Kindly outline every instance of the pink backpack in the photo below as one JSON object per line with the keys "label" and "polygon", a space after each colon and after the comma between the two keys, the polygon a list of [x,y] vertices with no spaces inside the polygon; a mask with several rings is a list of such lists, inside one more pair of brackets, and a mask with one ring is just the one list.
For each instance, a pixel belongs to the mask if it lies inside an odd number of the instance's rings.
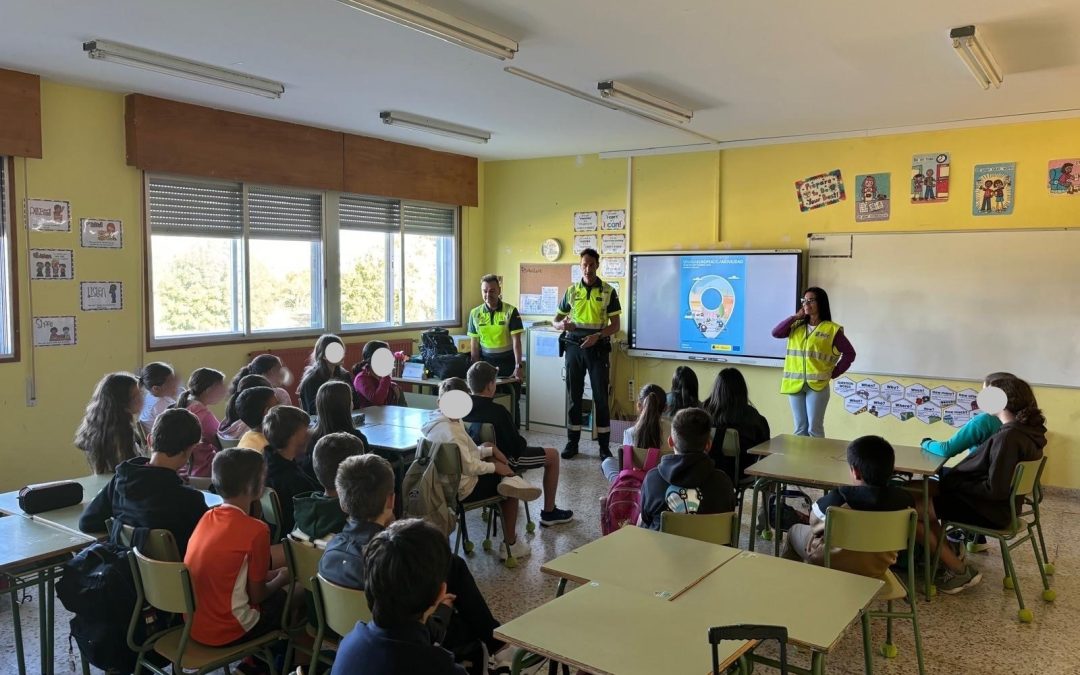
{"label": "pink backpack", "polygon": [[659,464],[660,450],[656,448],[649,449],[643,467],[635,468],[633,464],[633,447],[625,444],[622,449],[622,469],[611,486],[607,496],[601,499],[601,530],[603,535],[609,534],[628,524],[632,526],[637,524],[641,509],[641,490],[646,473]]}

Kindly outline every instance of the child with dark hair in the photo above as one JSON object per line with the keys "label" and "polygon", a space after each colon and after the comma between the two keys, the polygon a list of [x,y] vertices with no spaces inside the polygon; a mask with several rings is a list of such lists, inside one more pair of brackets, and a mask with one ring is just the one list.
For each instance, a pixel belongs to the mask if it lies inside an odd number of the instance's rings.
{"label": "child with dark hair", "polygon": [[218,647],[230,645],[262,636],[279,627],[286,595],[282,590],[289,580],[287,568],[272,569],[269,529],[265,523],[248,515],[252,506],[262,495],[267,464],[262,454],[248,449],[230,448],[217,453],[212,464],[212,478],[215,489],[225,503],[203,515],[191,537],[184,560],[189,572],[194,593],[198,600],[191,622],[191,638],[201,644]]}
{"label": "child with dark hair", "polygon": [[280,527],[283,533],[291,532],[294,528],[294,497],[316,490],[319,486],[301,470],[296,459],[307,452],[310,418],[307,413],[297,407],[276,405],[265,416],[262,427],[266,439],[267,485],[277,493],[282,511]]}
{"label": "child with dark hair", "polygon": [[[667,451],[672,449],[669,443],[671,435],[671,419],[665,415],[668,405],[668,399],[661,386],[648,382],[640,391],[637,402],[638,417],[634,425],[624,431],[622,443],[633,447],[649,449],[656,448]],[[615,457],[604,458],[601,463],[602,472],[609,483],[613,483],[622,469],[622,460],[621,453]]]}
{"label": "child with dark hair", "polygon": [[273,390],[268,387],[256,387],[242,391],[237,398],[237,412],[240,418],[250,429],[239,440],[237,447],[256,450],[261,452],[265,450],[268,443],[262,427],[265,416],[277,403]]}
{"label": "child with dark hair", "polygon": [[[371,454],[346,458],[342,461],[336,477],[336,485],[341,507],[349,516],[345,529],[330,541],[320,563],[320,574],[330,582],[350,588],[363,590],[367,588],[365,550],[374,537],[395,523],[393,473],[388,461]],[[492,635],[499,623],[493,616],[466,563],[460,556],[451,555],[445,535],[440,535],[441,550],[448,556],[448,568],[444,578],[449,593],[454,596],[452,612],[442,612],[426,621],[433,635],[446,635],[439,642],[449,649],[459,649],[480,639],[493,655],[505,646]],[[509,650],[504,650],[495,660],[509,662]]]}
{"label": "child with dark hair", "polygon": [[365,446],[359,439],[349,433],[331,433],[320,438],[311,453],[314,472],[323,490],[296,495],[293,499],[295,526],[293,535],[300,539],[311,540],[317,545],[324,546],[326,537],[344,530],[347,517],[340,504],[335,482],[339,466],[346,458],[365,453]]}
{"label": "child with dark hair", "polygon": [[87,462],[94,474],[113,473],[118,465],[127,460],[144,454],[145,433],[135,417],[142,410],[143,394],[137,378],[129,373],[120,372],[107,375],[99,381],[86,408],[85,414],[75,434],[74,445],[85,453]]}
{"label": "child with dark hair", "polygon": [[191,457],[191,465],[187,475],[198,477],[209,477],[213,456],[220,448],[217,433],[220,423],[209,407],[220,403],[226,392],[223,373],[210,368],[197,368],[190,376],[186,388],[177,401],[177,407],[191,411],[199,419],[202,431],[201,441],[196,446]]}
{"label": "child with dark hair", "polygon": [[283,387],[291,378],[289,371],[284,366],[279,357],[273,354],[265,353],[257,356],[248,364],[239,370],[230,383],[228,395],[232,396],[240,390],[240,384],[247,376],[256,375],[264,377],[268,383],[264,386],[269,386],[274,389],[278,402],[283,405],[293,405],[291,397]]}
{"label": "child with dark hair", "polygon": [[362,360],[353,367],[352,372],[355,377],[352,381],[352,385],[359,398],[359,407],[364,407],[380,405],[402,405],[404,399],[398,387],[392,380],[390,374],[381,377],[375,374],[371,367],[371,360],[375,352],[382,348],[390,348],[386,342],[373,340],[365,344],[362,353]]}
{"label": "child with dark hair", "polygon": [[[331,334],[323,334],[317,340],[296,392],[300,398],[301,408],[310,414],[316,414],[316,397],[319,387],[326,382],[332,380],[338,380],[348,383],[352,382],[351,374],[338,363],[332,363],[326,357],[326,351],[329,345],[334,344],[340,345],[344,350],[344,344],[338,336]],[[354,391],[352,395],[353,408],[360,407],[359,393]]]}
{"label": "child with dark hair", "polygon": [[699,398],[699,382],[695,371],[690,366],[678,366],[673,374],[670,392],[666,395],[666,414],[672,418],[679,410],[692,407],[701,407],[701,402]]}
{"label": "child with dark hair", "polygon": [[[746,477],[746,469],[757,460],[757,456],[749,454],[750,449],[770,439],[770,429],[767,419],[750,403],[746,381],[737,368],[723,368],[716,377],[711,394],[702,407],[710,416],[715,432],[712,445],[711,455],[716,465],[736,483]],[[727,429],[735,429],[739,434],[739,476],[735,476],[735,459],[722,454],[722,445]]]}
{"label": "child with dark hair", "polygon": [[172,532],[182,557],[194,529],[207,509],[203,495],[198,491],[184,485],[177,471],[186,466],[201,437],[200,423],[195,415],[185,409],[169,409],[157,417],[150,438],[150,457],[134,457],[117,466],[115,475],[101,492],[88,504],[79,520],[79,530],[89,533],[106,532],[106,520],[114,518],[114,531],[118,531],[118,525],[127,525],[135,528],[164,529]]}
{"label": "child with dark hair", "polygon": [[243,391],[256,387],[263,387],[272,388],[270,381],[260,375],[249,375],[244,377],[237,383],[235,391],[230,392],[224,416],[219,425],[218,435],[222,438],[233,440],[241,438],[251,428],[240,419],[237,404],[239,396]]}
{"label": "child with dark hair", "polygon": [[317,479],[312,463],[314,454],[313,450],[316,443],[326,435],[334,433],[347,433],[358,439],[366,449],[367,440],[363,433],[356,427],[352,417],[352,389],[349,384],[336,380],[331,380],[320,386],[316,396],[316,412],[318,421],[310,436],[308,451],[301,459],[301,466],[309,478]]}
{"label": "child with dark hair", "polygon": [[157,416],[177,402],[180,380],[179,376],[170,365],[162,362],[152,362],[144,366],[139,374],[139,382],[145,393],[143,404],[139,419],[145,434],[149,434]]}
{"label": "child with dark hair", "polygon": [[[794,560],[803,560],[818,565],[824,565],[824,535],[827,512],[830,507],[844,507],[865,511],[892,511],[914,508],[915,502],[911,492],[888,483],[894,470],[895,450],[884,438],[877,436],[863,436],[852,441],[847,448],[847,459],[854,485],[840,487],[827,493],[813,505],[809,525],[796,524],[789,529],[783,552],[784,557]],[[832,552],[831,563],[833,568],[861,575],[881,578],[889,567],[897,561],[896,552],[884,552],[870,553],[843,550]]]}
{"label": "child with dark hair", "polygon": [[655,530],[660,528],[661,513],[665,511],[710,514],[733,511],[735,506],[734,489],[730,480],[723,472],[717,469],[708,454],[712,440],[712,427],[709,415],[699,408],[688,408],[678,412],[672,420],[670,443],[676,453],[663,456],[659,465],[646,473],[641,492],[641,526]]}
{"label": "child with dark hair", "polygon": [[396,522],[372,538],[365,551],[365,594],[374,619],[369,623],[358,622],[353,630],[342,639],[334,665],[333,672],[348,673],[370,672],[385,675],[412,675],[419,672],[428,675],[466,675],[465,668],[455,664],[452,653],[433,644],[425,623],[440,606],[453,603],[453,598],[448,596],[446,579],[449,565],[449,552],[443,534],[421,519]]}

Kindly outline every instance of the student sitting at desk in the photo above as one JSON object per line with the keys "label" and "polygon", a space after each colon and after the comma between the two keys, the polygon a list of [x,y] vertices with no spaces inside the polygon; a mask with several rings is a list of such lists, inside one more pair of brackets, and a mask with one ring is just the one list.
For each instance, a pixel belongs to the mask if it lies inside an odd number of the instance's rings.
{"label": "student sitting at desk", "polygon": [[262,426],[267,442],[266,450],[267,470],[266,485],[277,493],[281,509],[281,533],[288,533],[294,529],[294,496],[315,491],[319,486],[303,472],[297,460],[307,452],[310,417],[302,410],[292,406],[276,405],[266,415]]}
{"label": "student sitting at desk", "polygon": [[[946,441],[936,441],[930,438],[921,439],[921,447],[926,451],[939,456],[952,457],[966,450],[975,450],[996,433],[1002,427],[1002,422],[994,415],[985,414],[980,411],[974,411],[972,417]],[[1005,372],[995,372],[986,376],[983,383],[984,390],[991,381],[1007,378],[1016,378],[1013,374]]]}
{"label": "student sitting at desk", "polygon": [[371,360],[375,352],[382,348],[390,348],[386,342],[373,340],[365,344],[362,353],[362,360],[353,367],[352,372],[355,376],[352,385],[359,398],[359,407],[390,405],[404,405],[404,396],[389,374],[381,377],[375,374],[371,367]]}
{"label": "student sitting at desk", "polygon": [[[642,387],[637,402],[638,417],[634,425],[624,431],[622,444],[645,449],[657,448],[663,450],[670,450],[671,421],[665,414],[670,397],[666,398],[663,389],[658,385],[650,383]],[[601,470],[609,484],[614,482],[621,470],[621,452],[618,457],[605,458],[601,463]]]}
{"label": "student sitting at desk", "polygon": [[293,498],[295,527],[293,534],[299,538],[312,541],[319,546],[325,546],[325,539],[343,530],[348,519],[341,506],[335,483],[339,466],[347,457],[364,454],[365,446],[357,437],[346,433],[333,433],[322,437],[312,450],[314,471],[324,492],[313,492],[297,495]]}
{"label": "student sitting at desk", "polygon": [[[316,414],[316,397],[319,387],[324,383],[331,380],[339,380],[350,384],[352,380],[350,373],[338,363],[331,363],[326,357],[326,351],[328,346],[335,343],[344,348],[344,344],[338,336],[331,334],[324,334],[318,338],[296,392],[300,399],[302,409],[309,414]],[[360,406],[359,393],[352,392],[353,409]]]}
{"label": "student sitting at desk", "polygon": [[264,377],[260,375],[249,375],[242,378],[236,386],[235,391],[229,394],[224,415],[219,424],[218,435],[222,439],[237,440],[251,429],[240,419],[237,404],[239,396],[243,391],[256,387],[263,387],[272,388],[270,382]]}
{"label": "student sitting at desk", "polygon": [[254,450],[261,452],[265,450],[268,443],[263,431],[262,426],[266,414],[278,404],[273,389],[266,387],[255,387],[244,391],[237,397],[237,411],[240,418],[250,429],[240,437],[237,447]]}
{"label": "student sitting at desk", "polygon": [[113,517],[117,524],[141,528],[169,530],[174,536],[180,555],[184,555],[191,535],[207,508],[203,495],[195,489],[184,486],[177,470],[186,466],[195,447],[200,441],[202,431],[197,416],[185,409],[169,409],[158,416],[150,436],[151,457],[135,457],[117,466],[115,475],[101,492],[88,504],[79,521],[79,530],[89,533],[101,533],[107,531],[106,520]]}
{"label": "student sitting at desk", "polygon": [[[895,451],[888,441],[878,436],[863,436],[852,441],[847,448],[847,459],[854,485],[840,487],[828,492],[813,505],[809,525],[795,524],[789,530],[781,556],[793,560],[802,560],[817,565],[824,565],[824,543],[825,521],[828,508],[834,506],[866,511],[896,511],[915,507],[915,499],[910,491],[888,484],[894,469]],[[879,579],[897,559],[897,552],[871,553],[848,551],[837,551],[831,556],[832,568]]]}
{"label": "student sitting at desk", "polygon": [[678,412],[672,421],[670,442],[676,453],[663,456],[658,466],[647,473],[641,489],[641,526],[659,531],[662,511],[690,512],[704,514],[732,512],[735,506],[734,489],[729,478],[717,468],[708,454],[713,432],[709,415],[699,408],[688,408]]}
{"label": "student sitting at desk", "polygon": [[670,392],[666,396],[666,415],[671,418],[682,409],[694,407],[703,407],[699,395],[699,382],[696,372],[689,366],[678,366],[673,373]]}
{"label": "student sitting at desk", "polygon": [[308,451],[300,460],[301,467],[310,478],[317,479],[313,466],[314,448],[317,442],[326,435],[333,433],[346,433],[353,436],[362,443],[366,450],[368,444],[367,439],[363,433],[356,428],[352,415],[352,389],[347,383],[331,380],[320,386],[316,396],[316,407],[318,422],[310,435]]}
{"label": "student sitting at desk", "polygon": [[[757,456],[749,454],[750,449],[770,439],[770,429],[767,419],[750,403],[746,381],[737,368],[724,368],[716,377],[711,394],[702,407],[708,412],[716,430],[713,441],[711,455],[718,466],[735,482],[746,478],[746,469],[757,460]],[[735,459],[722,454],[722,443],[727,429],[735,429],[739,434],[739,476],[734,475]]]}
{"label": "student sitting at desk", "polygon": [[[974,452],[953,468],[943,471],[938,490],[931,503],[931,525],[935,539],[940,541],[941,529],[938,519],[997,529],[1010,526],[1011,511],[1009,501],[1016,466],[1019,462],[1041,460],[1046,442],[1045,418],[1028,383],[1016,377],[998,377],[987,383],[1004,391],[1007,401],[1005,408],[996,415],[1004,425]],[[941,561],[944,566],[935,582],[941,592],[954,593],[977,583],[982,575],[956,555],[948,545],[941,548]]]}
{"label": "student sitting at desk", "polygon": [[95,475],[111,473],[124,461],[144,454],[145,433],[135,418],[141,411],[144,397],[137,378],[129,373],[119,372],[107,375],[99,381],[87,406],[85,415],[75,434],[74,445],[85,453],[87,462]]}

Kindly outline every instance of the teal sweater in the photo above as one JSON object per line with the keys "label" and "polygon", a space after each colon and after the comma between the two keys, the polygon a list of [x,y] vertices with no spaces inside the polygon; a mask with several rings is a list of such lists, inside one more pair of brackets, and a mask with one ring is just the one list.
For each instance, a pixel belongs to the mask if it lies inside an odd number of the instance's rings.
{"label": "teal sweater", "polygon": [[937,441],[927,438],[920,443],[923,449],[933,454],[946,457],[951,457],[969,449],[976,449],[997,432],[1002,427],[1002,422],[994,415],[979,413],[973,417],[947,441]]}

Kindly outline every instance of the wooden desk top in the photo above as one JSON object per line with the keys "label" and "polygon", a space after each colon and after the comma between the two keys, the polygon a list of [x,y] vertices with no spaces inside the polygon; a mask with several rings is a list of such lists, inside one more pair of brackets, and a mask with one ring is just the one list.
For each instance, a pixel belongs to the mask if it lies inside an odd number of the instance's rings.
{"label": "wooden desk top", "polygon": [[[836,439],[799,436],[780,434],[750,449],[749,453],[757,455],[785,454],[790,455],[814,455],[825,456],[846,463],[846,449],[849,441]],[[924,475],[935,474],[947,459],[927,452],[920,447],[899,445],[894,444],[895,456],[895,471]]]}
{"label": "wooden desk top", "polygon": [[417,441],[421,434],[419,429],[387,424],[364,426],[362,430],[368,440],[369,445],[386,450],[404,453],[415,450]]}
{"label": "wooden desk top", "polygon": [[[398,377],[396,376],[391,378],[393,382],[401,384],[408,384],[431,387],[438,387],[443,379],[431,377],[424,378],[408,377]],[[497,385],[511,384],[520,381],[516,378],[510,377],[497,377],[496,382]]]}
{"label": "wooden desk top", "polygon": [[716,569],[738,555],[738,549],[702,542],[692,539],[627,525],[619,530],[545,563],[541,567],[542,572],[581,584],[596,581],[619,586],[669,599],[676,597]]}
{"label": "wooden desk top", "polygon": [[26,517],[9,516],[0,518],[0,540],[3,544],[0,548],[0,570],[22,567],[31,563],[79,550],[93,543],[96,538],[74,532]]}
{"label": "wooden desk top", "polygon": [[[649,594],[602,582],[594,582],[571,591],[497,628],[494,636],[509,643],[598,675],[654,675],[661,673],[704,675],[711,671],[711,650],[707,637],[707,628],[717,625],[715,607],[661,601]],[[721,664],[730,664],[751,646],[750,642],[726,641],[718,646]]]}
{"label": "wooden desk top", "polygon": [[841,462],[832,457],[809,454],[803,455],[775,454],[763,458],[746,468],[747,475],[771,479],[801,485],[832,487],[854,484],[846,460]]}
{"label": "wooden desk top", "polygon": [[424,409],[399,406],[371,406],[355,412],[364,414],[364,426],[360,429],[366,433],[366,427],[376,425],[385,425],[398,426],[415,429],[420,429],[427,420],[432,411]]}
{"label": "wooden desk top", "polygon": [[873,599],[884,583],[880,580],[779,558],[744,551],[731,561],[727,562],[670,604],[694,614],[695,610],[708,611],[711,625],[750,624],[783,625],[788,628],[789,642],[815,650],[827,652],[833,648],[851,623],[859,618],[861,612]]}

